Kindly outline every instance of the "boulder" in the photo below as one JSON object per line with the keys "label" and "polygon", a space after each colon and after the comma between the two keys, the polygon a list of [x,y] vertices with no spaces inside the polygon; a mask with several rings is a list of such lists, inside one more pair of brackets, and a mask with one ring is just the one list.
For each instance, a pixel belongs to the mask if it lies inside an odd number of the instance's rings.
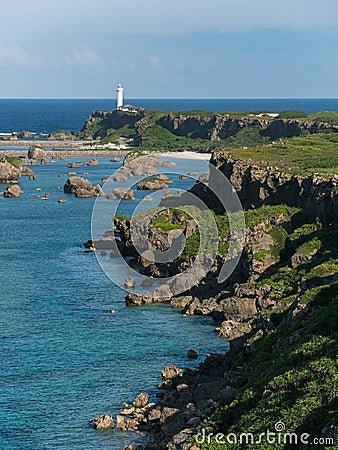
{"label": "boulder", "polygon": [[100,164],[99,161],[94,158],[89,160],[86,163],[87,166],[98,166]]}
{"label": "boulder", "polygon": [[67,201],[67,200],[63,198],[59,198],[58,201],[58,203],[66,203]]}
{"label": "boulder", "polygon": [[132,278],[126,278],[124,282],[124,286],[127,288],[133,289],[135,286],[135,280]]}
{"label": "boulder", "polygon": [[162,181],[163,181],[167,184],[172,184],[175,182],[166,175],[164,174],[159,174],[157,178]]}
{"label": "boulder", "polygon": [[191,349],[189,351],[188,349],[187,355],[189,359],[196,359],[198,358],[198,354],[195,350]]}
{"label": "boulder", "polygon": [[161,163],[161,167],[175,167],[176,165],[176,163],[174,162],[168,161],[164,161]]}
{"label": "boulder", "polygon": [[158,178],[148,178],[137,183],[137,189],[142,190],[163,190],[168,189],[168,185],[163,181]]}
{"label": "boulder", "polygon": [[182,375],[182,369],[178,368],[177,367],[172,365],[167,365],[161,372],[161,376],[162,374],[163,379],[167,380],[171,380],[175,378],[183,376]]}
{"label": "boulder", "polygon": [[131,172],[128,168],[124,167],[123,167],[119,169],[114,173],[113,180],[117,182],[124,182],[126,181],[133,176]]}
{"label": "boulder", "polygon": [[22,171],[21,176],[34,176],[34,174],[33,170],[28,167],[24,166],[22,166]]}
{"label": "boulder", "polygon": [[38,160],[48,160],[46,151],[42,148],[37,146],[31,146],[28,151],[28,155],[27,155],[29,159]]}
{"label": "boulder", "polygon": [[15,182],[20,178],[21,174],[21,168],[17,168],[10,164],[4,157],[0,157],[0,182],[11,183],[11,182]]}
{"label": "boulder", "polygon": [[69,162],[67,165],[68,168],[79,168],[81,167],[81,163],[77,162]]}
{"label": "boulder", "polygon": [[136,408],[143,408],[147,405],[149,398],[149,397],[148,393],[144,393],[144,392],[138,395],[132,403],[132,405]]}
{"label": "boulder", "polygon": [[21,189],[19,185],[14,185],[6,188],[6,190],[3,195],[7,198],[17,198],[22,194],[24,193]]}
{"label": "boulder", "polygon": [[115,157],[111,159],[110,162],[120,162],[120,158],[116,157]]}
{"label": "boulder", "polygon": [[105,429],[114,428],[114,422],[113,418],[109,415],[108,414],[104,414],[99,416],[98,417],[91,420],[91,422],[95,429]]}
{"label": "boulder", "polygon": [[145,197],[144,195],[143,201],[148,202],[152,202],[153,200],[152,196],[146,195]]}
{"label": "boulder", "polygon": [[132,189],[124,188],[115,188],[114,190],[113,188],[113,193],[116,197],[117,199],[128,200],[135,200],[134,192]]}
{"label": "boulder", "polygon": [[85,198],[96,196],[103,195],[103,191],[99,185],[93,187],[92,183],[88,180],[80,177],[70,177],[67,181],[64,186],[64,193],[75,194],[76,197]]}
{"label": "boulder", "polygon": [[38,161],[33,159],[25,158],[27,159],[25,159],[23,164],[31,166],[32,165],[38,165]]}
{"label": "boulder", "polygon": [[18,133],[17,132],[17,137],[20,139],[31,139],[32,137],[32,133],[28,131],[24,130],[22,131]]}

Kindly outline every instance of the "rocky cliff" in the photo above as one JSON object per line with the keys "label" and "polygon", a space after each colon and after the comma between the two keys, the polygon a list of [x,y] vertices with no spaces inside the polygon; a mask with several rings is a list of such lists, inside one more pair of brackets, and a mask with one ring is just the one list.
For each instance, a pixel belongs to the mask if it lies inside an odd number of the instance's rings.
{"label": "rocky cliff", "polygon": [[226,115],[214,115],[203,117],[184,115],[178,115],[171,113],[160,119],[156,122],[177,136],[189,136],[194,138],[198,138],[214,140],[223,140],[235,135],[244,128],[250,128],[255,127],[259,129],[261,135],[268,137],[273,140],[285,137],[288,138],[301,135],[303,133],[315,134],[325,132],[338,132],[338,127],[325,123],[313,121],[306,122],[306,121],[286,119],[278,119],[272,120],[253,117],[229,117]]}
{"label": "rocky cliff", "polygon": [[[311,221],[317,220],[324,226],[338,226],[338,175],[321,176],[314,174],[306,175],[296,174],[271,166],[263,161],[258,163],[249,159],[234,159],[228,151],[219,151],[214,153],[211,159],[211,164],[225,174],[238,194],[244,209],[256,208],[265,205],[275,205],[282,204],[303,209],[307,212]],[[193,189],[194,193],[211,205],[213,196],[203,183],[198,183]]]}

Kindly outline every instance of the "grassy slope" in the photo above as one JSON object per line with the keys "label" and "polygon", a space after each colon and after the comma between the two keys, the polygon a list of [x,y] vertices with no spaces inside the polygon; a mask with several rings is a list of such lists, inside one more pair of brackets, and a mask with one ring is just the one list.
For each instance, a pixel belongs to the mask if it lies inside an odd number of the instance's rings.
{"label": "grassy slope", "polygon": [[243,149],[244,148],[232,148],[229,152],[234,159],[252,159],[256,164],[264,166],[270,165],[291,173],[304,174],[308,174],[317,173],[323,175],[334,174],[338,174],[338,155],[337,151],[338,141],[338,134],[335,133],[319,134],[287,139],[266,145]]}

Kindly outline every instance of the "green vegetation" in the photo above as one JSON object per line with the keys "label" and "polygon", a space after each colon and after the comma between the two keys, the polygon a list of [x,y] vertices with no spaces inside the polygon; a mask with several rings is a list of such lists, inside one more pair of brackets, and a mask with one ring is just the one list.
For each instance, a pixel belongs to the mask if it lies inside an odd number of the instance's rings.
{"label": "green vegetation", "polygon": [[22,165],[22,160],[19,158],[18,157],[6,156],[5,158],[7,162],[8,162],[15,167],[18,168]]}
{"label": "green vegetation", "polygon": [[284,110],[279,114],[279,118],[282,119],[302,119],[308,117],[308,114],[302,111],[296,110]]}
{"label": "green vegetation", "polygon": [[303,175],[317,173],[324,176],[338,174],[338,158],[337,153],[338,137],[338,133],[320,134],[310,135],[285,139],[265,145],[243,149],[243,148],[224,149],[219,151],[229,153],[231,157],[241,159],[252,159],[258,165],[263,167],[270,166],[279,168],[285,172]]}

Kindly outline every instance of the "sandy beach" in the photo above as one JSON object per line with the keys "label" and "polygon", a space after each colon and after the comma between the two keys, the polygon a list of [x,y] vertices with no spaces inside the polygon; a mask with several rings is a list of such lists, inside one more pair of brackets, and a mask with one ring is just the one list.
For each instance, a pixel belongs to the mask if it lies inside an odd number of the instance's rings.
{"label": "sandy beach", "polygon": [[157,156],[164,157],[171,157],[179,159],[197,159],[202,160],[209,161],[211,157],[211,153],[200,153],[189,151],[185,151],[187,152],[171,152],[157,153],[153,153]]}

